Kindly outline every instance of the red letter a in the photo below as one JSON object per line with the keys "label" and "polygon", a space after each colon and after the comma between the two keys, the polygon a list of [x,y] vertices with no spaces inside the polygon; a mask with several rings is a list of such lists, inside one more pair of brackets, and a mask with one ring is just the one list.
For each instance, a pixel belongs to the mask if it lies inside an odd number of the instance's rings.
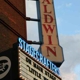
{"label": "red letter a", "polygon": [[50,4],[49,0],[43,0],[43,2],[41,3],[48,2],[46,3]]}

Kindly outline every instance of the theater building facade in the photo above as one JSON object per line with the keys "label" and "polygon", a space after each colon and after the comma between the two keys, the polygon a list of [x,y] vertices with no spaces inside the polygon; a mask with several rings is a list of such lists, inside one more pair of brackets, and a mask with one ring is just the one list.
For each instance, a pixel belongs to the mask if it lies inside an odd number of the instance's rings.
{"label": "theater building facade", "polygon": [[[25,0],[0,0],[0,80],[62,80],[60,76],[60,73],[59,68],[63,62],[64,61],[62,48],[59,44],[57,31],[57,27],[55,14],[54,5],[54,1],[52,0],[34,0],[36,1],[37,13],[38,19],[34,19],[29,17],[26,17],[26,11],[25,4],[26,6]],[[42,43],[29,41],[27,39],[27,31],[26,21],[38,21],[39,37],[39,41]],[[40,44],[40,47],[38,51],[31,46],[30,44]]]}

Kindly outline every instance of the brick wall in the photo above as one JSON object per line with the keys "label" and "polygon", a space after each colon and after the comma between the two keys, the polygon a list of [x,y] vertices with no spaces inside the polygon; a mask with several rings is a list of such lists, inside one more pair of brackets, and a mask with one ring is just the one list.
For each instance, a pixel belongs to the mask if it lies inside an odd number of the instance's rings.
{"label": "brick wall", "polygon": [[0,0],[0,52],[1,52],[10,48],[11,48],[14,43],[17,42],[17,38],[20,36],[24,37],[25,39],[26,37],[26,27],[25,12],[25,0]]}

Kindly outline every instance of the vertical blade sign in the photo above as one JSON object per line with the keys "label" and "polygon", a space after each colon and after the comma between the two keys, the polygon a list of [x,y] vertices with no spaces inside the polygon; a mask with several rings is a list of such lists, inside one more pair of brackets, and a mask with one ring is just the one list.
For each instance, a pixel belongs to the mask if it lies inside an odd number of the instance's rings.
{"label": "vertical blade sign", "polygon": [[41,51],[44,56],[50,60],[56,63],[62,63],[63,61],[62,49],[59,45],[58,39],[57,35],[58,37],[57,33],[56,22],[54,9],[53,4],[53,0],[40,0],[40,5],[41,19],[42,30],[43,40],[43,45],[41,47]]}

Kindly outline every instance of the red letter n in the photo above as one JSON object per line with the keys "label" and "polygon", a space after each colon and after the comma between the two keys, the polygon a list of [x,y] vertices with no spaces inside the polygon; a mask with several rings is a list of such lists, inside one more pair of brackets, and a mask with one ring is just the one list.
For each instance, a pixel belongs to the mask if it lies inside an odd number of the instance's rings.
{"label": "red letter n", "polygon": [[48,46],[46,46],[47,48],[47,56],[51,56],[49,54],[49,50],[55,57],[56,55],[56,47],[52,47],[54,48],[54,50],[52,49]]}

